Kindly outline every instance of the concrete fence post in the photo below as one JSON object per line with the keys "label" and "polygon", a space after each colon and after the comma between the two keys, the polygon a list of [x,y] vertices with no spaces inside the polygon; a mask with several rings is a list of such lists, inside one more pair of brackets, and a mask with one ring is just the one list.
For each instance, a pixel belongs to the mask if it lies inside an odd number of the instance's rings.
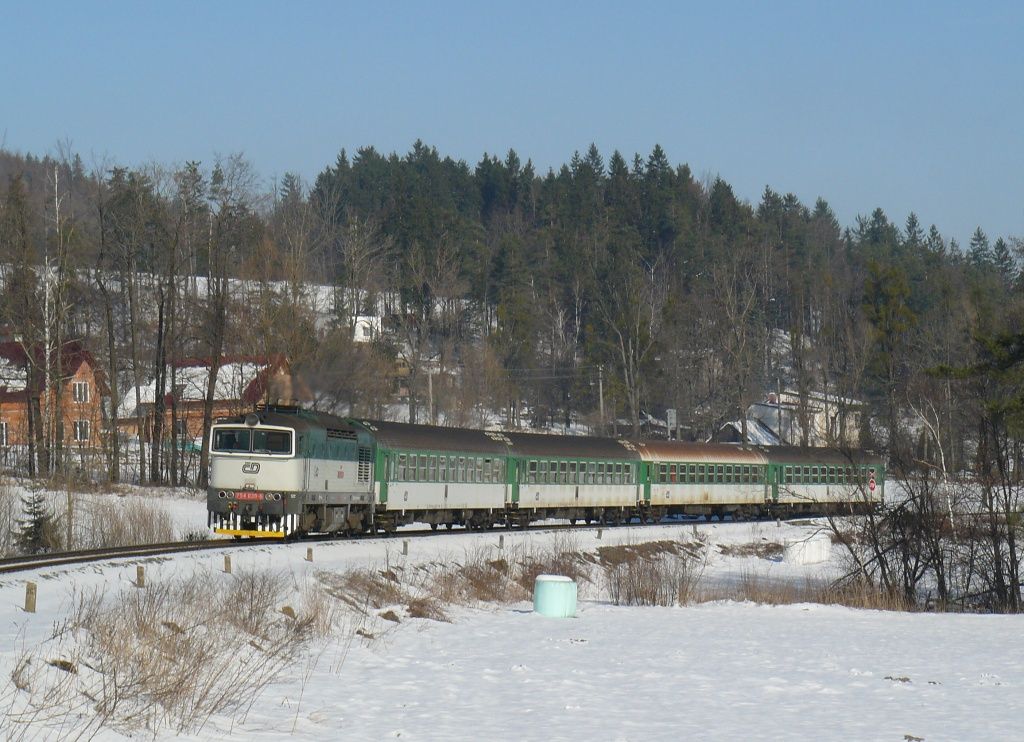
{"label": "concrete fence post", "polygon": [[26,587],[24,609],[27,613],[36,613],[37,587],[36,583],[29,581],[26,583]]}
{"label": "concrete fence post", "polygon": [[313,548],[311,547],[307,547],[307,550],[305,560],[309,562],[313,562]]}
{"label": "concrete fence post", "polygon": [[138,588],[145,588],[145,567],[142,565],[138,565],[136,572],[136,583],[135,583]]}
{"label": "concrete fence post", "polygon": [[224,555],[224,566],[223,571],[228,574],[231,574],[232,570],[231,557],[230,555]]}

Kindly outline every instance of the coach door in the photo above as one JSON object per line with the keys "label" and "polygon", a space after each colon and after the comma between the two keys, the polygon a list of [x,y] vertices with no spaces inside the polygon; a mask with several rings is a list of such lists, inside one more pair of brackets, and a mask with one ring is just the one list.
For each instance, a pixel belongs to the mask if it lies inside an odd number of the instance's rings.
{"label": "coach door", "polygon": [[764,494],[766,503],[778,503],[781,466],[770,464],[766,466],[765,489]]}
{"label": "coach door", "polygon": [[506,460],[505,502],[511,504],[518,504],[519,500],[519,479],[518,470],[519,462],[516,458],[509,456]]}
{"label": "coach door", "polygon": [[389,481],[392,470],[392,459],[394,455],[390,452],[386,452],[378,447],[376,457],[375,478],[379,485],[379,504],[386,504],[388,499],[388,489]]}

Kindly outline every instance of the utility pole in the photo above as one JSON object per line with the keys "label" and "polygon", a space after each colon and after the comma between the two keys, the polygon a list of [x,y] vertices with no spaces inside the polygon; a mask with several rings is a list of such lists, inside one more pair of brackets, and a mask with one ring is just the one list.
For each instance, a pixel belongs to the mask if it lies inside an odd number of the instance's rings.
{"label": "utility pole", "polygon": [[601,431],[602,436],[603,434],[605,422],[605,417],[603,395],[603,364],[599,364],[599,408]]}

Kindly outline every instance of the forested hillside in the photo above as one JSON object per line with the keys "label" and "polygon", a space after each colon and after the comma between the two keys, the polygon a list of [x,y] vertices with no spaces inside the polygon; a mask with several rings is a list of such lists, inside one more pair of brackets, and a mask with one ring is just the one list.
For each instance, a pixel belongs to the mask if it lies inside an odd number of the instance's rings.
{"label": "forested hillside", "polygon": [[[869,204],[854,225],[840,225],[823,197],[811,206],[766,187],[758,204],[743,203],[724,179],[700,180],[656,146],[647,156],[603,155],[593,146],[544,174],[513,151],[468,165],[419,142],[403,155],[366,148],[340,154],[308,187],[291,173],[267,184],[240,155],[210,163],[124,168],[108,163],[85,164],[72,153],[42,159],[0,152],[0,260],[3,266],[2,320],[7,336],[33,343],[83,339],[112,380],[112,402],[152,378],[168,394],[175,386],[164,370],[181,358],[285,353],[316,393],[315,405],[365,415],[393,415],[398,386],[407,419],[473,425],[500,418],[508,426],[578,423],[606,431],[640,432],[643,416],[677,408],[684,437],[703,439],[770,391],[784,386],[806,395],[817,389],[868,403],[861,443],[951,470],[974,468],[976,451],[1017,461],[1021,397],[1022,241],[1011,236],[990,239],[980,227],[963,247],[910,214],[893,218]],[[352,342],[358,316],[380,314],[382,331],[370,343]],[[150,475],[157,480],[174,476],[154,446]]]}

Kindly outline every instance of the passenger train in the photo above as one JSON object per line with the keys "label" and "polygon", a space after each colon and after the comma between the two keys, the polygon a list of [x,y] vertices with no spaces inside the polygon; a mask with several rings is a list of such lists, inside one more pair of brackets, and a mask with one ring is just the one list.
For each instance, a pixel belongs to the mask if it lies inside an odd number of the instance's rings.
{"label": "passenger train", "polygon": [[525,527],[537,520],[555,518],[594,523],[652,522],[674,514],[736,519],[803,514],[863,512],[879,506],[884,500],[885,468],[882,458],[862,451],[840,452],[832,449],[654,441],[477,430],[343,418],[296,408],[270,407],[242,416],[218,420],[211,428],[207,522],[216,533],[240,537],[288,537],[311,533],[344,534],[391,530],[415,522],[450,528]]}

